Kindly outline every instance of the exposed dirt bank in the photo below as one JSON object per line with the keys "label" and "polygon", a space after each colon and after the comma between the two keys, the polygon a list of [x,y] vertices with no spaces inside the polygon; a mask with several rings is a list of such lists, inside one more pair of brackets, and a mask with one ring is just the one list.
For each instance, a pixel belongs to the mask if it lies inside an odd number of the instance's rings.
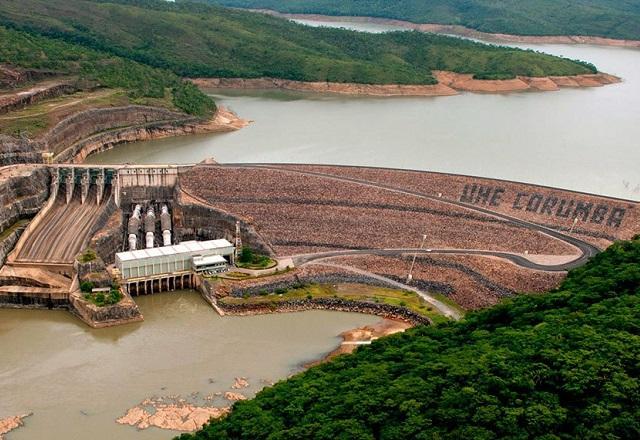
{"label": "exposed dirt bank", "polygon": [[94,135],[83,140],[73,145],[56,157],[56,162],[63,162],[82,163],[89,155],[108,150],[119,144],[193,134],[235,131],[248,125],[251,121],[240,118],[234,113],[224,107],[220,106],[214,117],[206,122],[191,118],[180,121],[160,121],[142,125],[120,128]]}
{"label": "exposed dirt bank", "polygon": [[39,163],[43,161],[42,152],[52,152],[57,163],[81,163],[91,154],[110,149],[117,144],[184,135],[233,131],[247,126],[251,121],[239,118],[236,114],[221,106],[211,119],[205,120],[162,108],[132,105],[121,107],[98,108],[77,112],[59,122],[41,137],[34,139],[19,139],[8,136],[0,135],[0,166],[21,163]]}
{"label": "exposed dirt bank", "polygon": [[327,361],[339,355],[352,353],[359,345],[363,345],[381,337],[405,331],[413,326],[406,322],[388,319],[384,319],[374,324],[361,327],[346,331],[340,334],[343,339],[341,345],[329,353],[322,359],[305,364],[303,368],[309,368]]}
{"label": "exposed dirt bank", "polygon": [[560,35],[554,36],[531,36],[496,33],[488,33],[457,25],[449,25],[430,23],[419,24],[400,20],[370,17],[354,16],[329,16],[313,14],[285,14],[270,10],[254,10],[254,11],[291,19],[302,19],[327,22],[342,22],[347,21],[354,22],[396,26],[408,29],[443,34],[455,35],[494,42],[506,42],[532,44],[585,44],[636,48],[640,48],[640,40],[624,40],[593,36]]}
{"label": "exposed dirt bank", "polygon": [[346,95],[386,96],[448,96],[455,95],[462,91],[488,93],[500,93],[524,91],[554,91],[564,87],[596,87],[620,82],[620,78],[603,73],[584,75],[544,77],[527,77],[521,76],[508,80],[481,80],[473,79],[473,75],[442,71],[433,71],[439,83],[435,85],[400,85],[396,84],[384,85],[345,83],[315,82],[307,82],[270,78],[245,79],[241,78],[197,78],[190,81],[202,88],[255,89],[276,89],[320,93],[330,93]]}
{"label": "exposed dirt bank", "polygon": [[64,94],[69,94],[74,92],[78,89],[69,81],[51,81],[31,87],[27,89],[13,92],[8,94],[0,95],[0,114],[6,113],[10,111],[22,108],[33,104],[41,100],[60,96]]}
{"label": "exposed dirt bank", "polygon": [[3,435],[24,425],[24,419],[32,414],[24,414],[24,415],[9,417],[0,420],[0,440],[4,440],[5,437]]}

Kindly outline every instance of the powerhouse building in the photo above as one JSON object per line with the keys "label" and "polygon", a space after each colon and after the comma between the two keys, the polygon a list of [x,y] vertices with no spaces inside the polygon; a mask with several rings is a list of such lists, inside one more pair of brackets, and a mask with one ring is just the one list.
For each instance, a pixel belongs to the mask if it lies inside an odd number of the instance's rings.
{"label": "powerhouse building", "polygon": [[223,239],[205,241],[186,241],[176,245],[150,248],[117,253],[115,257],[116,265],[120,272],[121,276],[124,280],[155,277],[195,270],[200,271],[215,267],[216,272],[228,264],[233,263],[234,247],[230,242]]}

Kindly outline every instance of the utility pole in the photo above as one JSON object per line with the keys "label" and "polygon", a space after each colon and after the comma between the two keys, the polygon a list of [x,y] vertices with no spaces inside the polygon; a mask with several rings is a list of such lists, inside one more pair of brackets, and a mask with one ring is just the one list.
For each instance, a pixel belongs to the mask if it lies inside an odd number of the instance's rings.
{"label": "utility pole", "polygon": [[235,239],[234,260],[234,265],[237,260],[239,255],[240,248],[242,247],[241,234],[240,222],[236,220],[235,229]]}
{"label": "utility pole", "polygon": [[578,217],[574,217],[574,219],[571,227],[569,233],[570,235],[573,232],[574,228],[576,225],[578,221]]}
{"label": "utility pole", "polygon": [[[408,284],[411,283],[412,279],[412,272],[414,267],[418,252],[418,250],[416,250],[413,257],[409,272],[408,274],[406,283]],[[422,239],[422,241],[420,245],[419,250],[422,250],[424,246],[427,236],[426,234],[423,234]]]}

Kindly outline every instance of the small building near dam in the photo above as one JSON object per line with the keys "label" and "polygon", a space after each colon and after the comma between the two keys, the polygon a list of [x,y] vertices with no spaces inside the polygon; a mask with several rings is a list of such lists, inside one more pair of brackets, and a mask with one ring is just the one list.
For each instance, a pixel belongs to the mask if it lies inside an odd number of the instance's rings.
{"label": "small building near dam", "polygon": [[144,294],[179,289],[193,286],[193,273],[209,270],[217,272],[225,270],[228,265],[233,263],[235,248],[230,242],[224,239],[203,241],[186,241],[176,245],[150,248],[124,252],[116,253],[115,262],[122,278],[131,294]]}

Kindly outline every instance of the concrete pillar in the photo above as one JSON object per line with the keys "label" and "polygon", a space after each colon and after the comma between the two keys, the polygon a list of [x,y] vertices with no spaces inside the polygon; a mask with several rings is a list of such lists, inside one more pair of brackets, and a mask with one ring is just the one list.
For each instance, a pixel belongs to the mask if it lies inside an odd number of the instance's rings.
{"label": "concrete pillar", "polygon": [[105,179],[104,172],[104,168],[101,168],[96,180],[97,190],[97,204],[99,205],[101,202],[103,196],[104,190]]}
{"label": "concrete pillar", "polygon": [[114,199],[115,203],[118,208],[120,207],[120,184],[119,169],[114,172],[112,183],[112,190],[114,195]]}
{"label": "concrete pillar", "polygon": [[51,186],[51,190],[50,191],[51,195],[50,196],[54,199],[56,198],[59,186],[59,169],[56,169],[55,173],[52,174]]}
{"label": "concrete pillar", "polygon": [[81,176],[81,203],[84,204],[86,200],[88,194],[90,182],[89,174],[89,170],[80,170]]}
{"label": "concrete pillar", "polygon": [[73,195],[74,187],[74,183],[73,168],[72,170],[71,168],[69,173],[66,177],[65,184],[66,182],[66,203],[69,204],[72,199]]}

